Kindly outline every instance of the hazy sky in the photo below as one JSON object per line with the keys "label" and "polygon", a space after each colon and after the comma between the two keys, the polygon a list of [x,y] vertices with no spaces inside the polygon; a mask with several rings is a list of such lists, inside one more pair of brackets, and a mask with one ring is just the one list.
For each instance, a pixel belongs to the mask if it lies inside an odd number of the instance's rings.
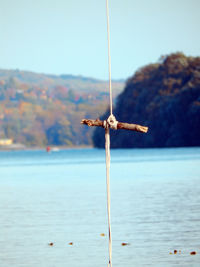
{"label": "hazy sky", "polygon": [[[108,79],[107,52],[106,11],[106,0],[0,0],[0,68],[25,70],[53,74],[69,74],[80,75],[104,79]],[[173,52],[182,51],[187,55],[200,56],[200,0],[109,0],[110,14],[112,79],[128,78],[139,68],[147,64],[158,61],[159,57]]]}

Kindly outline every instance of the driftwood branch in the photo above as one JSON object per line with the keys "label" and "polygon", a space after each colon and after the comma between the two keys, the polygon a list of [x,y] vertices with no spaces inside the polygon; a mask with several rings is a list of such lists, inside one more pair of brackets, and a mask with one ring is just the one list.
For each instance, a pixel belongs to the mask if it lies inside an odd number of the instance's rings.
{"label": "driftwood branch", "polygon": [[[117,129],[122,129],[135,131],[140,132],[146,133],[148,131],[148,127],[143,126],[135,124],[124,123],[122,122],[118,122],[117,127]],[[84,124],[88,126],[95,126],[104,127],[104,121],[98,120],[100,119],[95,120],[89,119],[83,119],[81,122],[81,124]]]}

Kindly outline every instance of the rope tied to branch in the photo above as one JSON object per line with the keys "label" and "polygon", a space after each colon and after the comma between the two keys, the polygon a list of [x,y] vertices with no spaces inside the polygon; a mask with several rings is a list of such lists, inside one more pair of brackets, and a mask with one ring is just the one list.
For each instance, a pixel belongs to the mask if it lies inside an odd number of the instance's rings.
{"label": "rope tied to branch", "polygon": [[117,130],[118,122],[113,114],[111,114],[108,118],[108,119],[103,121],[103,128],[107,129],[105,128],[110,128],[116,130]]}
{"label": "rope tied to branch", "polygon": [[149,127],[145,127],[140,125],[126,123],[118,122],[113,114],[112,101],[112,92],[111,71],[111,66],[110,45],[110,38],[109,19],[109,15],[108,0],[106,0],[107,20],[107,24],[108,52],[108,56],[109,78],[109,86],[110,108],[110,115],[107,120],[102,121],[98,119],[94,120],[84,119],[80,122],[89,126],[99,126],[104,128],[105,130],[105,141],[106,163],[106,173],[107,195],[107,204],[108,224],[109,246],[109,256],[108,267],[112,267],[112,247],[111,226],[110,201],[110,128],[115,130],[119,129],[123,129],[141,132],[147,132]]}
{"label": "rope tied to branch", "polygon": [[110,106],[110,115],[106,122],[104,123],[105,125],[105,141],[106,161],[106,171],[107,191],[107,202],[108,222],[109,242],[109,258],[108,267],[112,267],[112,246],[111,229],[110,200],[110,139],[109,128],[117,129],[117,122],[113,114],[112,105],[112,91],[111,72],[111,64],[110,45],[110,35],[109,16],[109,11],[108,0],[106,0],[107,27],[107,31],[108,51],[108,57],[109,77],[109,86]]}
{"label": "rope tied to branch", "polygon": [[109,125],[110,128],[116,130],[117,130],[117,128],[118,122],[113,114],[112,114],[108,117],[107,121]]}

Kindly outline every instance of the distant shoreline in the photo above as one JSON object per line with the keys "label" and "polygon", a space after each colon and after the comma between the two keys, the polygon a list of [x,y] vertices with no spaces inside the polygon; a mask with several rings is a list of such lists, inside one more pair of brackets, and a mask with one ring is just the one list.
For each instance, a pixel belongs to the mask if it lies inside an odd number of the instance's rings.
{"label": "distant shoreline", "polygon": [[[30,147],[22,145],[12,145],[8,146],[0,146],[0,151],[31,151],[42,150],[46,151],[47,146],[43,147]],[[71,149],[87,149],[94,148],[93,146],[89,146],[84,145],[80,146],[48,146],[50,147],[50,151],[55,151]]]}
{"label": "distant shoreline", "polygon": [[[49,146],[41,147],[31,147],[25,146],[21,147],[17,146],[17,147],[10,145],[12,146],[0,146],[0,152],[19,151],[43,151],[47,152],[47,147]],[[96,149],[105,149],[103,148],[98,148],[94,146],[91,146],[81,145],[79,146],[50,146],[50,151],[48,152],[55,152],[64,150],[77,149]],[[146,147],[140,148],[142,147],[118,148],[111,148],[112,150],[121,149],[133,149],[137,150],[148,149],[152,150],[155,149],[173,149],[192,148],[200,148],[200,146],[182,146],[180,147]]]}

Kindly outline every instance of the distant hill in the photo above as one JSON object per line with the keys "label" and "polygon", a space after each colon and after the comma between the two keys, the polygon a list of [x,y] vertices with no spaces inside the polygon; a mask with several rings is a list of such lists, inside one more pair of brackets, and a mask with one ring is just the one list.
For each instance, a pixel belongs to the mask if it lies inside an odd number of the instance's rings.
{"label": "distant hill", "polygon": [[[108,82],[87,77],[68,75],[62,75],[58,76],[17,70],[6,70],[0,69],[0,138],[9,138],[14,140],[14,143],[20,143],[29,146],[62,145],[67,145],[71,146],[80,145],[91,145],[92,141],[91,137],[93,129],[87,129],[80,125],[80,120],[86,117],[93,118],[98,118],[107,109],[108,103]],[[113,81],[114,99],[121,92],[124,86],[124,81]]]}
{"label": "distant hill", "polygon": [[[26,83],[29,85],[36,85],[42,87],[40,86],[48,85],[48,89],[54,87],[58,85],[66,86],[69,90],[74,89],[80,91],[80,90],[84,90],[87,92],[91,90],[91,89],[97,91],[100,89],[104,92],[107,92],[108,82],[106,81],[88,77],[71,75],[69,74],[56,75],[48,74],[38,73],[27,71],[17,70],[19,69],[13,70],[8,70],[0,69],[0,80],[3,81],[9,82],[10,79],[14,79],[17,85],[17,83]],[[113,81],[114,87],[114,91],[115,95],[119,93],[122,89],[125,81],[123,80],[115,80]]]}
{"label": "distant hill", "polygon": [[[162,58],[162,62],[148,65],[138,70],[132,77],[127,80],[124,91],[118,96],[114,112],[114,114],[119,121],[133,123],[137,123],[149,127],[149,131],[146,135],[134,132],[120,130],[111,132],[111,147],[116,148],[147,147],[171,147],[194,146],[200,146],[200,57],[188,57],[181,53],[176,53]],[[96,147],[104,147],[104,138],[103,129],[97,128],[94,133],[93,142]],[[101,117],[104,119],[108,117],[108,111]]]}

